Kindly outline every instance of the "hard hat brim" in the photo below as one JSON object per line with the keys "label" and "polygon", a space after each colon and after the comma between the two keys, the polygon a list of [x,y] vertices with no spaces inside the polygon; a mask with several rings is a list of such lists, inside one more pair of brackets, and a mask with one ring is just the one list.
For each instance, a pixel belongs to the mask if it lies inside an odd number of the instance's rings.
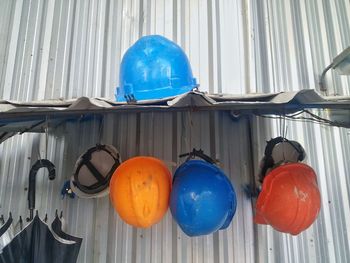
{"label": "hard hat brim", "polygon": [[82,191],[77,187],[75,186],[74,181],[74,177],[72,176],[70,180],[70,187],[71,189],[78,197],[83,198],[99,198],[107,196],[109,193],[109,186],[108,186],[103,190],[97,193],[93,194],[88,194]]}

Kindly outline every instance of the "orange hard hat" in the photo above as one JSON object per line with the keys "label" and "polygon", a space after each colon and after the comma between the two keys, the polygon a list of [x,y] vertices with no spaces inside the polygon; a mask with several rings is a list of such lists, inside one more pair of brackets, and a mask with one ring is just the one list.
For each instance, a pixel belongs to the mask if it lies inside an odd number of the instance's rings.
{"label": "orange hard hat", "polygon": [[110,198],[114,207],[122,219],[127,223],[136,227],[149,227],[161,220],[167,210],[169,203],[169,199],[171,188],[171,175],[169,170],[163,162],[158,159],[151,157],[140,156],[132,158],[122,163],[115,171],[110,182]]}
{"label": "orange hard hat", "polygon": [[272,170],[264,179],[261,192],[258,197],[256,205],[256,215],[254,221],[259,224],[268,224],[279,231],[296,235],[306,229],[315,221],[320,210],[321,201],[315,171],[309,166],[302,163],[287,163]]}

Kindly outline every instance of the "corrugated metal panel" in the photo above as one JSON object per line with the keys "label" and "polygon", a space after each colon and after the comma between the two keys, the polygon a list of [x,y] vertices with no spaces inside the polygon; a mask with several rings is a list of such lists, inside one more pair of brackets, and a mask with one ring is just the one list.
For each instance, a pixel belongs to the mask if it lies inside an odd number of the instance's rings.
{"label": "corrugated metal panel", "polygon": [[[249,182],[251,171],[250,156],[247,137],[248,129],[247,120],[233,123],[227,113],[186,113],[151,113],[107,115],[103,121],[102,130],[99,121],[69,123],[59,137],[50,136],[47,155],[57,166],[58,177],[51,183],[42,173],[38,175],[37,186],[38,191],[36,205],[42,215],[46,212],[53,218],[55,209],[63,210],[68,224],[68,232],[84,237],[83,246],[80,253],[80,262],[231,262],[235,261],[246,262],[254,262],[254,241],[252,215],[250,200],[244,197],[241,185]],[[136,155],[151,155],[162,159],[169,163],[179,163],[178,155],[188,151],[194,147],[201,148],[212,156],[221,160],[222,167],[236,187],[238,199],[237,215],[228,229],[212,235],[190,239],[176,225],[169,212],[161,222],[150,229],[139,229],[133,228],[122,222],[110,204],[108,197],[97,200],[74,199],[60,199],[60,189],[64,180],[70,177],[75,161],[84,150],[98,142],[109,143],[118,146],[124,160]],[[1,145],[2,159],[1,174],[6,176],[1,176],[1,212],[6,214],[11,210],[15,217],[27,215],[26,202],[29,168],[31,163],[30,157],[35,159],[40,151],[41,156],[45,156],[45,136],[24,134]]]}
{"label": "corrugated metal panel", "polygon": [[[294,237],[278,234],[270,228],[258,227],[257,238],[258,236],[259,255],[261,255],[262,262],[348,262],[350,254],[349,235],[350,235],[349,220],[349,190],[350,186],[348,178],[349,170],[349,165],[347,161],[349,154],[348,148],[349,144],[349,132],[345,129],[333,128],[312,123],[297,123],[286,120],[288,138],[297,140],[302,143],[308,155],[307,161],[315,170],[318,176],[318,181],[321,192],[322,200],[322,209],[315,225],[297,237]],[[254,123],[256,133],[255,140],[255,163],[257,163],[262,156],[257,154],[263,152],[264,140],[281,134],[280,130],[280,124],[276,122],[270,121],[267,127],[266,121],[261,119],[256,119]]]}
{"label": "corrugated metal panel", "polygon": [[[349,32],[350,5],[348,1],[253,1],[250,11],[254,21],[251,28],[254,38],[250,41],[254,51],[254,59],[250,60],[255,66],[256,71],[253,75],[252,89],[265,92],[272,92],[313,88],[318,89],[318,76],[337,54],[350,45]],[[348,178],[350,168],[348,163],[349,155],[349,132],[345,129],[333,128],[305,122],[285,122],[266,120],[258,118],[253,121],[254,132],[254,163],[258,163],[266,140],[274,136],[281,135],[281,126],[287,126],[287,137],[300,141],[304,146],[308,155],[308,161],[318,174],[318,180],[322,196],[322,208],[319,218],[311,228],[297,237],[282,235],[269,228],[258,226],[257,231],[258,259],[262,262],[348,262],[350,258],[349,206],[350,184]],[[327,95],[346,95],[350,93],[349,77],[341,77],[329,71],[326,78],[326,84],[328,88]],[[325,112],[318,113],[328,117]]]}
{"label": "corrugated metal panel", "polygon": [[[271,92],[297,90],[307,88],[318,89],[318,78],[323,69],[332,62],[332,59],[350,44],[350,5],[348,1],[322,1],[313,0],[309,1],[251,1],[250,16],[253,22],[249,29],[251,35],[250,42],[252,54],[249,61],[255,65],[250,72],[256,81],[251,83],[251,89],[255,87],[255,91]],[[345,76],[339,77],[334,72],[327,75],[326,84],[329,90],[327,95],[349,95],[350,91],[349,82],[350,78]]]}
{"label": "corrugated metal panel", "polygon": [[2,1],[0,14],[2,19],[1,42],[0,94],[3,99],[29,100],[60,97],[69,98],[84,96],[94,97],[99,96],[114,98],[114,89],[118,84],[118,76],[120,60],[126,49],[142,35],[153,34],[161,34],[178,42],[185,50],[191,61],[195,77],[200,81],[202,91],[234,93],[245,93],[244,71],[241,66],[245,61],[244,57],[241,2],[224,1],[215,3],[209,1],[197,0],[191,1],[167,0],[81,1],[40,1]]}
{"label": "corrugated metal panel", "polygon": [[[90,1],[19,0],[0,2],[0,98],[27,101],[46,98],[72,98],[81,96],[113,98],[114,88],[118,83],[118,67],[124,51],[141,35],[158,33],[177,41],[190,57],[194,73],[201,84],[201,90],[210,92],[239,93],[290,91],[306,88],[317,88],[318,75],[337,53],[350,44],[350,4],[348,0],[328,1],[273,1],[248,1],[158,0]],[[68,232],[85,237],[80,254],[80,262],[328,262],[350,262],[349,248],[350,226],[349,197],[349,135],[346,130],[305,123],[288,122],[288,137],[298,140],[306,147],[310,162],[317,172],[322,193],[323,207],[319,218],[314,226],[298,237],[292,237],[275,232],[270,228],[253,225],[250,200],[244,198],[240,185],[248,181],[262,156],[265,140],[280,133],[280,123],[259,118],[252,121],[253,149],[254,157],[252,165],[248,145],[249,126],[245,120],[236,123],[223,113],[172,113],[156,114],[142,114],[108,115],[105,119],[102,140],[106,143],[112,143],[120,149],[124,159],[139,154],[149,154],[166,160],[178,162],[176,156],[194,146],[200,147],[221,160],[224,169],[235,184],[238,192],[239,206],[236,217],[228,230],[200,238],[188,238],[179,229],[168,213],[162,222],[147,231],[129,227],[120,220],[109,204],[108,198],[97,200],[61,200],[59,194],[63,180],[70,176],[75,160],[81,152],[98,141],[100,131],[98,119],[92,123],[70,123],[50,136],[47,155],[57,166],[59,175],[55,181],[50,182],[38,175],[37,207],[41,213],[47,210],[52,217],[56,208],[63,209],[69,226]],[[39,148],[42,156],[46,153],[44,135],[25,134],[11,139],[0,145],[0,190],[1,214],[12,210],[16,216],[26,214],[26,187],[31,159],[37,158]],[[330,95],[350,95],[350,77],[341,77],[329,72],[326,79]]]}
{"label": "corrugated metal panel", "polygon": [[[199,0],[189,1],[172,0],[110,1],[54,1],[1,1],[1,59],[0,78],[2,99],[29,100],[58,97],[69,98],[83,96],[100,96],[113,98],[114,89],[118,84],[118,74],[120,59],[127,48],[142,35],[151,34],[161,34],[178,42],[189,56],[195,76],[198,78],[202,91],[230,93],[264,92],[297,90],[303,88],[317,88],[318,76],[337,54],[350,44],[349,22],[350,4],[345,0],[330,3],[326,1],[289,1],[281,3],[276,1],[232,1],[224,0],[215,2]],[[349,78],[329,73],[327,80],[330,94],[342,94],[349,95]]]}

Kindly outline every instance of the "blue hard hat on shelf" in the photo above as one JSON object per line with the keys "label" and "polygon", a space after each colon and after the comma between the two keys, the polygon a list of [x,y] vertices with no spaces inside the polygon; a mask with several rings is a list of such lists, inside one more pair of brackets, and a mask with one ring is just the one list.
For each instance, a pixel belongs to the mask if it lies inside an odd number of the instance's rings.
{"label": "blue hard hat on shelf", "polygon": [[149,35],[141,38],[132,46],[128,49],[123,58],[120,66],[119,81],[119,87],[117,87],[115,96],[117,101],[122,101],[158,99],[174,96],[185,93],[192,90],[198,86],[195,78],[193,78],[191,67],[188,58],[181,48],[175,43],[162,36],[156,35]]}
{"label": "blue hard hat on shelf", "polygon": [[237,203],[235,191],[231,183],[222,170],[215,165],[206,161],[200,160],[188,160],[177,169],[174,175],[173,184],[170,200],[170,209],[173,216],[183,231],[189,236],[197,236],[209,234],[228,227],[235,213]]}

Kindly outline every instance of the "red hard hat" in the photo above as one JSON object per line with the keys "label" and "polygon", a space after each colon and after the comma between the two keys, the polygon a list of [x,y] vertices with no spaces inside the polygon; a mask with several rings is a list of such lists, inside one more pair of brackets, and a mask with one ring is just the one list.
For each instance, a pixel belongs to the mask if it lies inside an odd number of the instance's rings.
{"label": "red hard hat", "polygon": [[270,172],[264,179],[261,192],[258,197],[256,205],[256,215],[254,221],[259,224],[268,224],[279,231],[296,235],[306,229],[315,221],[320,210],[321,201],[315,171],[309,166],[302,163],[289,163],[277,167]]}

